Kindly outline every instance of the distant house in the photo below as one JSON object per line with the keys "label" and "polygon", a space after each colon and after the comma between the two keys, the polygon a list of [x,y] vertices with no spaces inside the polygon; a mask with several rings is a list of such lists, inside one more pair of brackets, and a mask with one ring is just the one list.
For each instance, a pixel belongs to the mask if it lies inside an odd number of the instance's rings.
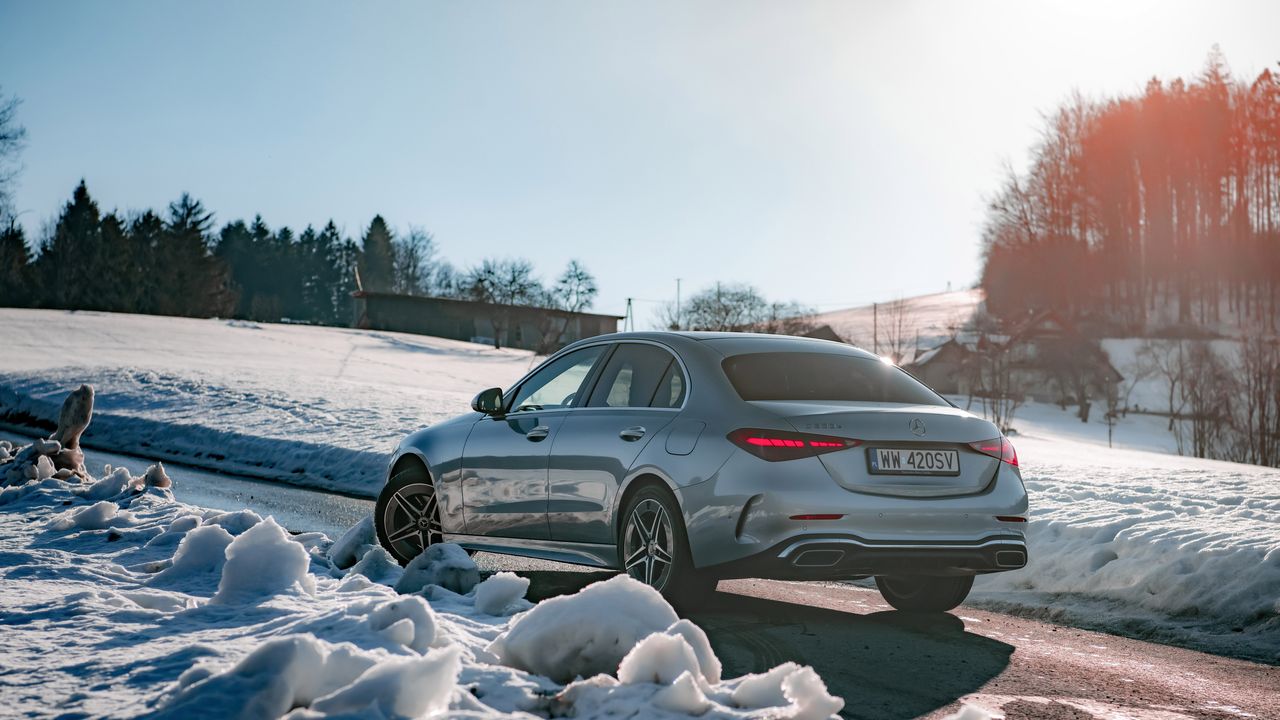
{"label": "distant house", "polygon": [[844,343],[848,341],[843,338],[828,324],[824,324],[808,330],[801,334],[802,337],[827,340]]}
{"label": "distant house", "polygon": [[542,353],[551,352],[579,339],[616,332],[620,316],[566,311],[525,306],[502,305],[462,300],[361,291],[354,292],[354,326],[358,328],[405,332],[491,344],[533,350]]}
{"label": "distant house", "polygon": [[918,355],[912,362],[904,364],[904,368],[918,379],[939,393],[955,395],[970,393],[969,373],[970,363],[974,355],[974,348],[956,338],[952,338],[941,344]]}
{"label": "distant house", "polygon": [[1098,342],[1080,333],[1076,327],[1050,310],[1035,315],[1003,335],[959,336],[922,353],[903,368],[942,394],[968,394],[982,391],[975,387],[978,365],[992,352],[1002,352],[1001,360],[1009,375],[1007,386],[1034,400],[1045,402],[1078,404],[1083,394],[1085,400],[1104,400],[1112,395],[1123,378],[1111,363]]}

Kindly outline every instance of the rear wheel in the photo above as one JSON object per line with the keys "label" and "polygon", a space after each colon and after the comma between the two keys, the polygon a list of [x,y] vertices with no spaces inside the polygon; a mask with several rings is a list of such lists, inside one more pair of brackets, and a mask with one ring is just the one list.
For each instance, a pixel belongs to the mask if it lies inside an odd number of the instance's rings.
{"label": "rear wheel", "polygon": [[974,577],[971,575],[954,577],[908,576],[875,576],[876,585],[886,601],[897,610],[912,612],[946,612],[961,604],[971,589]]}
{"label": "rear wheel", "polygon": [[623,571],[635,579],[657,589],[674,605],[689,607],[702,602],[716,588],[716,578],[698,572],[693,564],[684,525],[676,500],[664,489],[651,486],[640,489],[630,498],[624,511],[618,545]]}
{"label": "rear wheel", "polygon": [[431,545],[444,541],[435,489],[428,474],[421,468],[408,468],[396,473],[382,490],[376,502],[374,512],[375,529],[379,542],[401,565],[405,565]]}

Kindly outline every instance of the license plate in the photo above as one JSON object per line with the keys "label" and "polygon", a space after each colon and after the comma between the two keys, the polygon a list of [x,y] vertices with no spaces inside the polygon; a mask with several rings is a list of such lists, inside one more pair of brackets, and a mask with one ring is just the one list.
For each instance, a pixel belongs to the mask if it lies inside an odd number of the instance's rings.
{"label": "license plate", "polygon": [[958,475],[960,471],[958,450],[927,449],[871,448],[868,452],[871,473],[881,474],[936,475]]}

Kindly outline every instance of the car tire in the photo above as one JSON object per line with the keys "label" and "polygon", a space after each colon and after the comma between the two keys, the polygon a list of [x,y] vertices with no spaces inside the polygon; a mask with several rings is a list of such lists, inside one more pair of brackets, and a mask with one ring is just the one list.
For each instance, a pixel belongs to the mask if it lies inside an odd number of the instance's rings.
{"label": "car tire", "polygon": [[967,596],[973,584],[974,575],[953,577],[911,576],[875,576],[876,584],[884,599],[897,610],[911,612],[945,612],[953,609],[962,603]]}
{"label": "car tire", "polygon": [[[694,568],[682,515],[675,499],[665,488],[646,486],[630,497],[622,513],[618,539],[618,550],[622,572],[655,588],[678,609],[688,609],[701,605],[715,591],[717,578]],[[649,530],[656,536],[649,539]]]}
{"label": "car tire", "polygon": [[374,509],[374,526],[379,544],[402,565],[406,565],[429,546],[444,541],[435,489],[429,474],[420,467],[409,467],[394,474],[379,494]]}

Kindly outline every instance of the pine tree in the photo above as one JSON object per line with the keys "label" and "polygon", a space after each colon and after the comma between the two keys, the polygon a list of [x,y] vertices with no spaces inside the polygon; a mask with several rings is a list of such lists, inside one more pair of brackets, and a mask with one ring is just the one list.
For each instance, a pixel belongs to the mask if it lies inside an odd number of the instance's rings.
{"label": "pine tree", "polygon": [[23,307],[33,303],[31,295],[33,288],[30,281],[30,255],[22,227],[11,219],[6,227],[0,231],[0,306]]}
{"label": "pine tree", "polygon": [[375,292],[388,292],[392,290],[395,275],[393,235],[383,218],[378,214],[372,221],[363,238],[359,264],[359,268],[362,288],[366,291]]}
{"label": "pine tree", "polygon": [[100,210],[87,191],[86,183],[82,179],[73,192],[72,199],[65,205],[57,221],[53,232],[36,263],[40,284],[45,294],[41,304],[62,308],[87,308],[94,270],[90,261],[97,251],[100,238]]}

